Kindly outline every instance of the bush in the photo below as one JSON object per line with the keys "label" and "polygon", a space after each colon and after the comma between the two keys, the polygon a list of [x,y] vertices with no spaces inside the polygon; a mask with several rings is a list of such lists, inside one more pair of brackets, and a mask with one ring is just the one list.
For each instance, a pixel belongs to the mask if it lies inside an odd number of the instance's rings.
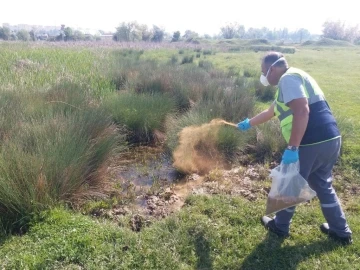
{"label": "bush", "polygon": [[30,35],[28,31],[25,30],[21,30],[17,32],[16,35],[17,39],[24,41],[29,41],[30,39]]}
{"label": "bush", "polygon": [[198,64],[199,67],[204,69],[208,71],[209,71],[214,68],[212,63],[210,61],[200,60]]}
{"label": "bush", "polygon": [[259,45],[254,45],[249,47],[252,50],[256,52],[263,51],[277,51],[283,53],[294,54],[296,51],[296,49],[292,47],[285,47],[277,46]]}
{"label": "bush", "polygon": [[[221,118],[227,121],[238,123],[236,122],[248,115],[252,115],[255,102],[253,95],[245,88],[240,86],[236,87],[233,80],[224,77],[209,79],[206,90],[202,92],[202,97],[191,109],[182,116],[174,117],[168,121],[166,126],[167,136],[167,145],[170,150],[174,150],[176,148],[178,141],[177,134],[185,127],[191,125],[198,125],[210,122],[212,119]],[[237,138],[235,133],[236,129],[232,128],[225,128],[220,130],[217,144],[220,151],[228,157],[233,156],[235,152],[244,147],[244,143],[247,139],[247,135],[243,133],[242,138]]]}
{"label": "bush", "polygon": [[[13,122],[13,127],[7,130],[7,134],[3,139],[0,154],[0,213],[2,226],[9,231],[23,231],[32,215],[47,207],[52,206],[62,201],[73,201],[95,193],[100,194],[98,189],[102,182],[105,165],[111,153],[116,149],[116,145],[125,145],[124,137],[117,133],[109,117],[103,110],[91,107],[84,101],[81,108],[71,104],[77,104],[73,89],[64,89],[58,86],[59,91],[57,96],[52,92],[37,95],[32,98],[23,98],[22,103],[22,110],[17,110],[16,101],[11,109],[17,111],[6,115],[1,112],[1,120],[16,114],[16,117],[8,120]],[[49,102],[49,96],[58,102]],[[70,101],[74,98],[74,102]]]}
{"label": "bush", "polygon": [[122,92],[110,96],[105,100],[103,105],[106,110],[111,114],[113,119],[120,127],[125,126],[128,131],[128,140],[133,143],[144,142],[150,142],[154,139],[153,134],[154,130],[163,130],[163,126],[166,116],[175,110],[175,101],[171,98],[165,95],[157,93],[158,94],[137,94],[133,92]]}
{"label": "bush", "polygon": [[184,56],[181,62],[181,64],[193,63],[194,56],[192,55],[190,56]]}
{"label": "bush", "polygon": [[250,45],[268,45],[271,43],[266,39],[252,39],[247,42]]}
{"label": "bush", "polygon": [[180,116],[176,116],[170,117],[167,120],[165,124],[166,136],[166,145],[169,150],[171,152],[175,150],[178,145],[178,133],[184,128],[188,126],[205,124],[206,123],[210,122],[212,118],[208,114],[197,111],[198,112],[189,111],[184,114]]}
{"label": "bush", "polygon": [[271,101],[274,100],[277,88],[273,86],[266,86],[266,87],[262,85],[258,78],[254,78],[253,80],[255,89],[255,95],[260,101],[265,102]]}
{"label": "bush", "polygon": [[178,57],[176,55],[172,55],[170,62],[170,63],[174,65],[174,64],[178,63]]}
{"label": "bush", "polygon": [[255,160],[259,162],[272,161],[276,160],[280,161],[281,155],[286,146],[286,143],[282,135],[280,125],[277,119],[274,119],[264,124],[260,125],[256,128],[256,140],[251,143],[253,146],[248,151],[254,156]]}
{"label": "bush", "polygon": [[250,78],[251,77],[260,77],[260,75],[258,71],[253,69],[245,69],[243,72],[244,77]]}

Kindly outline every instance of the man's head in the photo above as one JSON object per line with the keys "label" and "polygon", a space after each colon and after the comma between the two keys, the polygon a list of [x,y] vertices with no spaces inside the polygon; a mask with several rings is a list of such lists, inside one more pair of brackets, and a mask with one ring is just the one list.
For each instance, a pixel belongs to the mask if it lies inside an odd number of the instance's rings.
{"label": "man's head", "polygon": [[260,80],[265,86],[267,81],[270,85],[277,85],[281,77],[286,71],[288,68],[288,64],[286,60],[282,54],[278,52],[269,52],[263,57],[261,65],[262,76],[261,76]]}

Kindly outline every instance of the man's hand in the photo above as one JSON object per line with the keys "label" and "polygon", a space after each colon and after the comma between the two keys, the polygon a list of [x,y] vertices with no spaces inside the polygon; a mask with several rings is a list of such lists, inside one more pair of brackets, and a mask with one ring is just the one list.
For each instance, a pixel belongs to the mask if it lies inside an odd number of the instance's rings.
{"label": "man's hand", "polygon": [[251,128],[250,120],[247,117],[246,119],[242,121],[237,124],[237,128],[242,131],[245,131]]}
{"label": "man's hand", "polygon": [[282,163],[287,164],[289,164],[297,162],[299,159],[299,151],[297,150],[292,150],[286,149],[282,157]]}

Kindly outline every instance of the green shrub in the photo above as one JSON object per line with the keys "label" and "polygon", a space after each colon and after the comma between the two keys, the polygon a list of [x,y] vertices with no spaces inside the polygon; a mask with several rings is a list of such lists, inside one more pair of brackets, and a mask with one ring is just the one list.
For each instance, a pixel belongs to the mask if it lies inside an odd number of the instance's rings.
{"label": "green shrub", "polygon": [[263,45],[253,45],[249,47],[252,50],[256,52],[269,51],[276,51],[284,53],[293,54],[296,52],[296,49],[292,47],[283,47],[279,46]]}
{"label": "green shrub", "polygon": [[239,151],[243,152],[246,148],[251,135],[250,133],[240,133],[240,131],[233,127],[228,126],[224,126],[220,128],[218,135],[217,145],[219,150],[223,153],[228,160],[232,160],[234,158],[235,154],[239,152]]}
{"label": "green shrub", "polygon": [[194,56],[192,55],[190,56],[184,56],[181,62],[181,64],[193,63]]}
{"label": "green shrub", "polygon": [[149,142],[153,140],[153,132],[155,129],[162,130],[165,119],[167,115],[175,110],[175,101],[171,98],[162,94],[139,94],[132,92],[119,92],[118,94],[110,96],[105,100],[103,106],[111,115],[114,121],[120,126],[124,126],[129,130],[128,140],[132,142]]}
{"label": "green shrub", "polygon": [[167,148],[171,151],[174,151],[175,149],[178,145],[178,133],[184,128],[188,126],[205,124],[206,123],[210,122],[212,119],[210,115],[206,114],[206,112],[198,112],[189,111],[182,115],[170,117],[167,119],[165,127],[166,127],[166,144]]}
{"label": "green shrub", "polygon": [[206,49],[208,50],[203,50],[203,55],[212,55],[212,50],[210,50]]}
{"label": "green shrub", "polygon": [[273,86],[263,86],[259,80],[260,79],[254,79],[255,93],[256,97],[261,101],[266,102],[274,100],[277,88]]}
{"label": "green shrub", "polygon": [[172,55],[170,62],[171,64],[175,64],[178,63],[178,57],[176,55]]}
{"label": "green shrub", "polygon": [[277,119],[274,119],[270,121],[257,127],[256,128],[256,136],[256,140],[249,144],[253,146],[248,149],[248,150],[254,157],[256,161],[264,162],[265,161],[272,161],[276,160],[280,161],[281,154],[286,147],[286,143],[282,135],[280,125]]}
{"label": "green shrub", "polygon": [[[99,193],[98,188],[102,183],[104,168],[110,154],[116,149],[116,145],[125,145],[124,137],[117,133],[108,115],[100,109],[89,107],[72,107],[70,98],[73,94],[71,89],[62,89],[57,97],[51,92],[37,96],[37,103],[32,104],[34,99],[23,100],[24,111],[19,111],[18,122],[13,122],[13,128],[8,131],[8,135],[3,138],[0,154],[0,209],[1,223],[5,230],[14,231],[22,231],[33,214],[43,209],[63,201],[71,201],[92,194]],[[50,94],[58,103],[50,103],[46,100]],[[28,108],[39,106],[36,110]],[[41,97],[43,102],[38,102]]]}
{"label": "green shrub", "polygon": [[301,44],[303,46],[327,46],[332,47],[330,46],[339,47],[349,47],[354,46],[353,44],[347,41],[341,40],[335,40],[328,38],[323,38],[317,41],[307,41]]}
{"label": "green shrub", "polygon": [[271,43],[266,39],[251,39],[250,41],[249,39],[247,43],[250,45],[268,45]]}
{"label": "green shrub", "polygon": [[210,61],[200,60],[198,64],[199,67],[204,69],[208,71],[212,69],[213,69],[213,65]]}
{"label": "green shrub", "polygon": [[259,72],[257,70],[251,69],[246,69],[243,71],[244,77],[251,78],[249,77],[254,77],[259,78],[260,76]]}
{"label": "green shrub", "polygon": [[[210,122],[212,119],[219,118],[236,123],[241,119],[253,113],[255,101],[254,96],[245,88],[235,86],[233,80],[224,77],[222,78],[210,79],[206,91],[203,91],[201,99],[187,112],[181,116],[174,117],[167,121],[166,127],[167,137],[167,141],[166,143],[169,149],[173,151],[176,147],[178,142],[177,134],[185,127],[191,125],[199,125]],[[234,132],[238,130],[231,128],[224,128],[220,130],[217,144],[220,151],[228,157],[233,156],[236,151],[243,148],[248,138],[248,134],[242,134],[242,139],[236,136],[241,134]]]}

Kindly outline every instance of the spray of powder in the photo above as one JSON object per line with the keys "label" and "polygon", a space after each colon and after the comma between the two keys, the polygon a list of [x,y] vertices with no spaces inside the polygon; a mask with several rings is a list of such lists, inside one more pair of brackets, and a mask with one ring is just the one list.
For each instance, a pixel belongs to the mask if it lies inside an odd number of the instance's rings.
{"label": "spray of powder", "polygon": [[209,123],[198,126],[193,126],[185,127],[179,134],[179,145],[175,150],[173,154],[174,161],[173,166],[184,173],[196,173],[203,175],[216,168],[222,169],[222,168],[226,167],[226,162],[224,157],[218,150],[216,144],[218,133],[221,126],[225,124],[236,127],[236,124],[230,123],[220,119],[214,119]]}

